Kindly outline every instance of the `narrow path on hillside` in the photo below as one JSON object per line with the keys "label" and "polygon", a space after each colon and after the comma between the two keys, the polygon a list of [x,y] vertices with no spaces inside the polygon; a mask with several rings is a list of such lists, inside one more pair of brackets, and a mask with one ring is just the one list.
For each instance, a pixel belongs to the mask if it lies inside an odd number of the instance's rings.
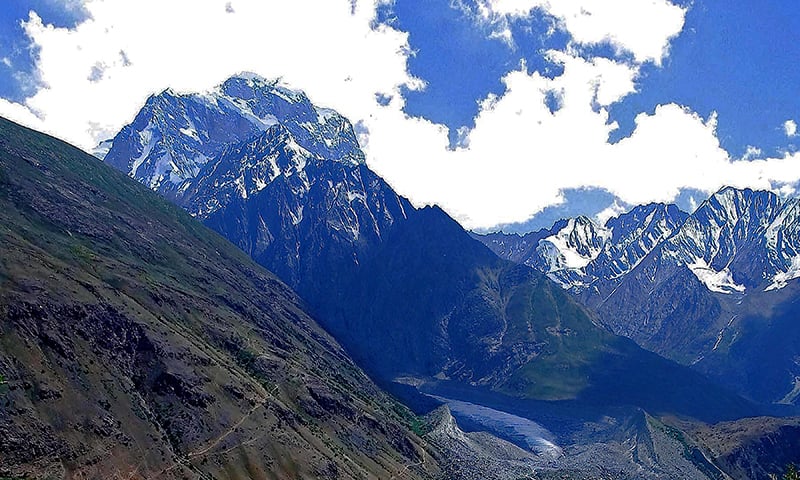
{"label": "narrow path on hillside", "polygon": [[238,421],[230,427],[219,436],[212,440],[206,447],[190,452],[185,456],[176,461],[175,463],[156,474],[153,478],[157,478],[164,474],[169,472],[180,466],[185,466],[188,461],[194,458],[203,456],[207,454],[233,433],[250,417],[259,409],[263,407],[268,401],[264,400],[253,407]]}
{"label": "narrow path on hillside", "polygon": [[422,454],[422,459],[418,462],[411,464],[407,464],[403,469],[399,471],[390,478],[390,480],[394,480],[395,479],[400,478],[408,474],[409,470],[414,467],[420,466],[424,467],[427,463],[427,454],[423,449]]}

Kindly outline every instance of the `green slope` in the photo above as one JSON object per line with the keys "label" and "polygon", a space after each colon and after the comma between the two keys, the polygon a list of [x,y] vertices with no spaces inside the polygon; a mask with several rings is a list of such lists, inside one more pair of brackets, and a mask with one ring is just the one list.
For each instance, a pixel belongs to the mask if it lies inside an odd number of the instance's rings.
{"label": "green slope", "polygon": [[406,478],[436,474],[436,466],[421,440],[410,431],[408,412],[377,389],[347,357],[341,348],[304,313],[301,303],[289,289],[223,239],[153,193],[90,156],[62,142],[0,119],[0,373],[7,382],[0,387],[0,476],[95,478],[388,478],[403,471]]}

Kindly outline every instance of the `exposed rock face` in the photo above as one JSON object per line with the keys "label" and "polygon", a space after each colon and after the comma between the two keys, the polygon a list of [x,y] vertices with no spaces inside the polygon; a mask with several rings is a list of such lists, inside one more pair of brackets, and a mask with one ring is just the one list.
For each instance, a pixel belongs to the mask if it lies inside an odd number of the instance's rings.
{"label": "exposed rock face", "polygon": [[[236,145],[262,135],[261,146],[284,136],[285,160],[301,162],[309,158],[320,158],[348,164],[363,163],[363,157],[350,122],[333,111],[314,107],[304,93],[290,90],[252,74],[240,74],[229,79],[209,94],[179,94],[169,90],[150,97],[132,123],[124,128],[109,142],[104,142],[104,161],[166,196],[183,195],[189,183],[196,178],[213,157],[229,154],[237,149]],[[268,183],[288,165],[282,164],[276,152],[275,157],[266,160],[261,169],[250,170],[247,178],[234,175],[226,178],[245,193]],[[210,203],[197,205],[206,214],[218,205],[208,198]],[[230,193],[220,187],[221,196]]]}
{"label": "exposed rock face", "polygon": [[632,270],[654,249],[664,240],[670,237],[686,220],[689,215],[672,205],[651,204],[636,207],[631,211],[611,219],[602,227],[587,217],[580,217],[559,221],[550,228],[522,235],[497,233],[473,236],[485,244],[501,257],[530,266],[546,274],[565,288],[575,293],[589,292],[593,295],[601,297],[612,290],[616,280],[622,277]]}
{"label": "exposed rock face", "polygon": [[705,444],[715,462],[732,478],[738,480],[768,480],[772,478],[780,478],[790,463],[798,464],[800,460],[800,419],[776,419],[759,417],[694,429],[691,433]]}
{"label": "exposed rock face", "polygon": [[751,398],[768,403],[795,403],[798,397],[800,372],[795,359],[800,352],[800,331],[788,318],[796,309],[797,278],[800,274],[798,198],[782,201],[770,192],[724,188],[710,197],[690,216],[673,205],[654,204],[637,207],[599,226],[584,218],[560,221],[551,229],[522,236],[498,234],[474,235],[502,257],[528,265],[552,278],[586,305],[596,310],[602,323],[616,333],[626,336],[648,349],[702,371]]}
{"label": "exposed rock face", "polygon": [[150,191],[73,147],[0,119],[0,349],[0,373],[6,380],[0,387],[0,477],[111,478],[388,478],[401,472],[407,477],[429,478],[439,474],[426,444],[409,429],[410,413],[379,390],[307,314],[292,291],[226,241]]}

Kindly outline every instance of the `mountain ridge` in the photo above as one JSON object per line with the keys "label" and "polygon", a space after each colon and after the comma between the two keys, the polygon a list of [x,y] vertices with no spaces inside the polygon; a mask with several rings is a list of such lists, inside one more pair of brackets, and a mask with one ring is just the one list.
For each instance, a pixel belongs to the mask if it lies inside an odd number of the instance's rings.
{"label": "mountain ridge", "polygon": [[253,74],[244,73],[230,78],[206,94],[178,94],[169,89],[149,97],[131,124],[123,128],[102,150],[109,149],[102,159],[119,170],[129,172],[151,188],[169,197],[179,190],[189,188],[184,184],[195,178],[212,157],[221,154],[223,149],[236,143],[245,142],[277,125],[283,127],[297,144],[304,149],[306,155],[354,164],[363,163],[364,159],[352,127],[346,119],[332,110],[314,107],[304,93],[287,89],[275,81],[269,81]]}
{"label": "mountain ridge", "polygon": [[[693,374],[638,349],[633,343],[606,333],[587,312],[543,277],[497,257],[438,207],[416,209],[364,164],[312,159],[305,162],[299,173],[280,174],[258,191],[227,195],[211,187],[225,184],[225,177],[215,174],[214,167],[226,160],[219,156],[208,159],[204,168],[190,183],[202,186],[220,207],[199,217],[297,290],[324,325],[358,361],[385,382],[406,375],[450,378],[518,395],[555,400],[577,398],[582,391],[593,386],[606,402],[623,401],[606,394],[618,386],[638,400],[662,410],[669,403],[688,414],[717,416],[729,407],[731,412],[747,412],[751,407]],[[726,408],[710,408],[710,404],[691,405],[663,386],[654,384],[631,371],[639,359],[669,377],[681,376],[697,390],[716,391]],[[192,200],[179,189],[166,197],[192,211]],[[614,361],[616,376],[604,375],[600,361]],[[255,149],[257,164],[275,153],[271,149]],[[149,177],[122,169],[147,185]],[[636,379],[641,396],[625,379]]]}
{"label": "mountain ridge", "polygon": [[[641,215],[654,205],[639,206],[594,228],[610,230],[608,241],[594,260],[579,268],[552,269],[553,262],[530,254],[516,260],[548,275],[582,302],[598,311],[604,324],[616,333],[630,337],[646,348],[708,373],[758,401],[781,402],[794,390],[797,371],[793,358],[797,349],[781,343],[784,357],[778,363],[789,372],[782,379],[770,374],[772,385],[764,387],[755,366],[746,368],[754,378],[742,379],[726,359],[731,348],[744,348],[753,356],[758,349],[770,349],[768,344],[749,345],[773,337],[772,312],[791,311],[795,290],[793,279],[799,277],[797,199],[781,200],[772,192],[724,187],[704,201],[692,214],[681,213],[675,206],[663,205],[656,207],[662,211],[657,229],[648,230],[654,217]],[[473,235],[502,256],[509,258],[508,252],[525,243],[528,252],[533,252],[542,241],[533,245],[522,236],[492,234]],[[789,338],[795,338],[794,329],[781,321]],[[742,334],[753,329],[760,331],[746,336]]]}
{"label": "mountain ridge", "polygon": [[0,389],[0,475],[13,477],[176,478],[364,477],[385,478],[401,473],[427,479],[439,475],[430,447],[411,430],[412,414],[381,391],[352,362],[339,345],[306,314],[301,300],[273,275],[254,263],[242,252],[161,197],[73,147],[0,118],[0,316],[0,371],[5,380]]}

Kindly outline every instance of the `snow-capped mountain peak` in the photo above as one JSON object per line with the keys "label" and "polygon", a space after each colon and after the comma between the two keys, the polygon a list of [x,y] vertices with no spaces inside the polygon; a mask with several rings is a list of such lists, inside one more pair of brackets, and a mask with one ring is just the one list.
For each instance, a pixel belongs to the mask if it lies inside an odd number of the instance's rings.
{"label": "snow-capped mountain peak", "polygon": [[622,276],[638,265],[641,260],[682,225],[688,215],[673,205],[652,204],[637,207],[609,220],[602,227],[585,216],[560,221],[550,229],[521,236],[517,235],[494,234],[478,238],[502,256],[530,266],[546,274],[564,287],[578,292],[590,287],[599,281],[609,281]]}
{"label": "snow-capped mountain peak", "polygon": [[323,158],[327,160],[354,165],[364,163],[364,158],[351,124],[335,111],[314,106],[303,92],[291,90],[279,84],[250,73],[242,73],[228,79],[212,91],[202,94],[180,94],[168,89],[150,97],[132,123],[124,128],[111,142],[104,160],[150,187],[170,196],[200,174],[210,160],[220,155],[226,147],[249,141],[279,123],[288,133],[297,150],[307,152],[303,156]]}
{"label": "snow-capped mountain peak", "polygon": [[555,233],[539,241],[536,251],[539,257],[547,266],[547,272],[553,272],[566,269],[572,270],[581,269],[597,258],[611,235],[610,231],[597,225],[587,217],[582,216],[568,220],[566,225]]}
{"label": "snow-capped mountain peak", "polygon": [[725,293],[743,290],[748,287],[755,287],[761,284],[772,268],[768,266],[765,248],[767,230],[778,215],[781,207],[779,198],[771,192],[726,187],[709,197],[686,221],[677,233],[665,243],[663,250],[664,256],[688,267],[710,290]]}
{"label": "snow-capped mountain peak", "polygon": [[[583,217],[564,221],[550,230],[524,236],[488,236],[483,240],[488,246],[507,258],[527,264],[547,274],[563,286],[577,293],[591,289],[609,292],[627,275],[638,268],[649,257],[644,278],[656,279],[657,272],[677,268],[687,269],[710,291],[721,294],[744,293],[750,289],[773,290],[782,288],[790,281],[800,276],[800,199],[791,199],[782,204],[779,197],[771,192],[725,187],[709,197],[690,216],[674,205],[656,204],[643,205],[608,220],[602,228]],[[535,255],[526,253],[530,247],[520,245],[536,241]]]}
{"label": "snow-capped mountain peak", "polygon": [[191,213],[203,217],[208,215],[225,205],[234,198],[246,199],[250,196],[262,190],[280,176],[289,177],[302,173],[309,160],[324,161],[322,157],[311,152],[297,143],[290,131],[280,124],[275,124],[259,135],[248,141],[228,146],[193,179],[189,180],[180,188],[183,206]]}

